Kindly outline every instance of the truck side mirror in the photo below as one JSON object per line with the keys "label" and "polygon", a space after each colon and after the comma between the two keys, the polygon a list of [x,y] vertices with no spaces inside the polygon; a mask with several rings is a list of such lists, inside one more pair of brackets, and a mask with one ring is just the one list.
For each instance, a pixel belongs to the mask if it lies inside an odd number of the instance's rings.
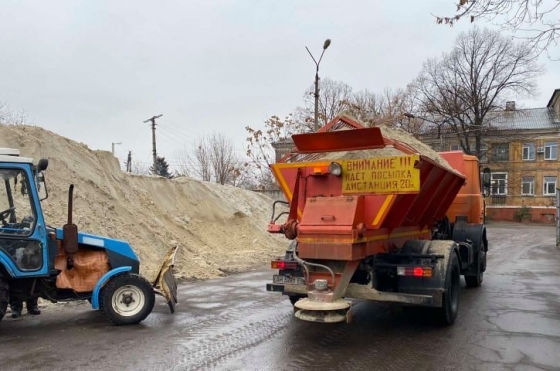
{"label": "truck side mirror", "polygon": [[482,176],[482,188],[483,196],[485,197],[489,196],[490,192],[491,182],[491,170],[487,167],[483,169]]}

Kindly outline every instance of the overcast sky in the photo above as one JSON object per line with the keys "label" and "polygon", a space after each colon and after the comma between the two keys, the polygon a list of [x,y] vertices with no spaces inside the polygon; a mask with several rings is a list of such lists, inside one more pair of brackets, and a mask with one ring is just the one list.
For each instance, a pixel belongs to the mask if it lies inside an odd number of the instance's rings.
{"label": "overcast sky", "polygon": [[[129,149],[135,159],[147,163],[151,161],[151,125],[142,122],[154,115],[162,114],[157,133],[158,154],[175,164],[180,149],[205,133],[220,132],[232,138],[241,155],[244,146],[245,126],[259,127],[270,114],[285,115],[301,104],[304,92],[312,85],[315,67],[305,48],[319,54],[326,37],[333,40],[321,63],[320,76],[347,83],[355,90],[382,91],[386,86],[395,89],[405,86],[417,76],[425,60],[450,50],[458,33],[469,28],[471,24],[461,22],[453,28],[435,24],[432,13],[453,13],[457,0],[373,0],[355,1],[325,0],[200,0],[196,1],[92,0],[45,1],[3,0],[0,4],[0,100],[15,110],[24,109],[34,124],[75,140],[86,143],[90,148],[111,150],[111,142],[124,142],[115,148],[117,156],[124,160]],[[560,88],[560,62],[549,62],[544,55],[541,59],[547,71],[539,80],[540,95],[531,99],[518,99],[518,107],[545,107],[555,88]]]}

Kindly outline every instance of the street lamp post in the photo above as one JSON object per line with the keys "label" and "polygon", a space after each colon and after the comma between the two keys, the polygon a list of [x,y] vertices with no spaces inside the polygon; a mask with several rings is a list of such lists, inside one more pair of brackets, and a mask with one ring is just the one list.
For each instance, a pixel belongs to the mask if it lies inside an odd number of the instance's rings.
{"label": "street lamp post", "polygon": [[115,153],[115,145],[120,145],[123,143],[121,142],[112,142],[112,154],[114,157]]}
{"label": "street lamp post", "polygon": [[314,96],[315,103],[314,104],[314,131],[316,132],[318,129],[318,112],[319,90],[319,78],[318,74],[319,70],[319,65],[322,59],[324,53],[331,43],[331,39],[326,39],[323,45],[323,50],[320,57],[318,61],[315,59],[309,49],[306,46],[306,49],[316,65],[315,85]]}
{"label": "street lamp post", "polygon": [[410,113],[406,112],[405,114],[404,112],[404,116],[410,119],[419,119],[432,123],[436,125],[438,130],[437,135],[437,136],[440,141],[440,151],[444,150],[443,149],[443,138],[441,134],[441,127],[446,121],[439,123],[423,117],[418,117]]}

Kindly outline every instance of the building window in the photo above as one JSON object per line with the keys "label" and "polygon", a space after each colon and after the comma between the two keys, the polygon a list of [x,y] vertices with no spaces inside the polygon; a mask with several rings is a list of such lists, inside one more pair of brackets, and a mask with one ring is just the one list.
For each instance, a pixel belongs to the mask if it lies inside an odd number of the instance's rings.
{"label": "building window", "polygon": [[530,176],[525,176],[527,177],[522,177],[522,195],[534,195],[534,177]]}
{"label": "building window", "polygon": [[545,176],[544,179],[544,186],[543,195],[548,196],[556,195],[556,182],[557,178],[553,176]]}
{"label": "building window", "polygon": [[494,143],[492,149],[492,160],[497,162],[500,161],[509,161],[509,143]]}
{"label": "building window", "polygon": [[480,156],[479,160],[481,163],[485,163],[488,162],[488,158],[487,154],[488,150],[488,146],[485,144],[481,144],[480,151]]}
{"label": "building window", "polygon": [[522,154],[522,159],[525,160],[535,160],[535,152],[536,154],[535,148],[535,144],[533,143],[525,143],[524,145],[523,143]]}
{"label": "building window", "polygon": [[491,176],[491,191],[492,195],[507,195],[507,173],[492,173]]}
{"label": "building window", "polygon": [[558,143],[556,142],[546,142],[544,148],[545,148],[544,159],[547,160],[555,160],[557,159],[557,155]]}
{"label": "building window", "polygon": [[452,152],[453,151],[463,151],[463,150],[460,144],[451,144],[450,148]]}

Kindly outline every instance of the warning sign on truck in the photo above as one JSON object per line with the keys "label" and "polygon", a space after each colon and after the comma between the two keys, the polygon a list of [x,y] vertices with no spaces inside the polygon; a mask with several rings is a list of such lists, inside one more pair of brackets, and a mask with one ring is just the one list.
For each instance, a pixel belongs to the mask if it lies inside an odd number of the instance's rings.
{"label": "warning sign on truck", "polygon": [[415,162],[419,160],[419,155],[413,155],[409,156],[402,156],[382,157],[366,159],[362,159],[342,160],[338,162],[342,165],[342,178],[343,193],[398,193],[417,192],[420,188],[420,171],[414,167]]}

